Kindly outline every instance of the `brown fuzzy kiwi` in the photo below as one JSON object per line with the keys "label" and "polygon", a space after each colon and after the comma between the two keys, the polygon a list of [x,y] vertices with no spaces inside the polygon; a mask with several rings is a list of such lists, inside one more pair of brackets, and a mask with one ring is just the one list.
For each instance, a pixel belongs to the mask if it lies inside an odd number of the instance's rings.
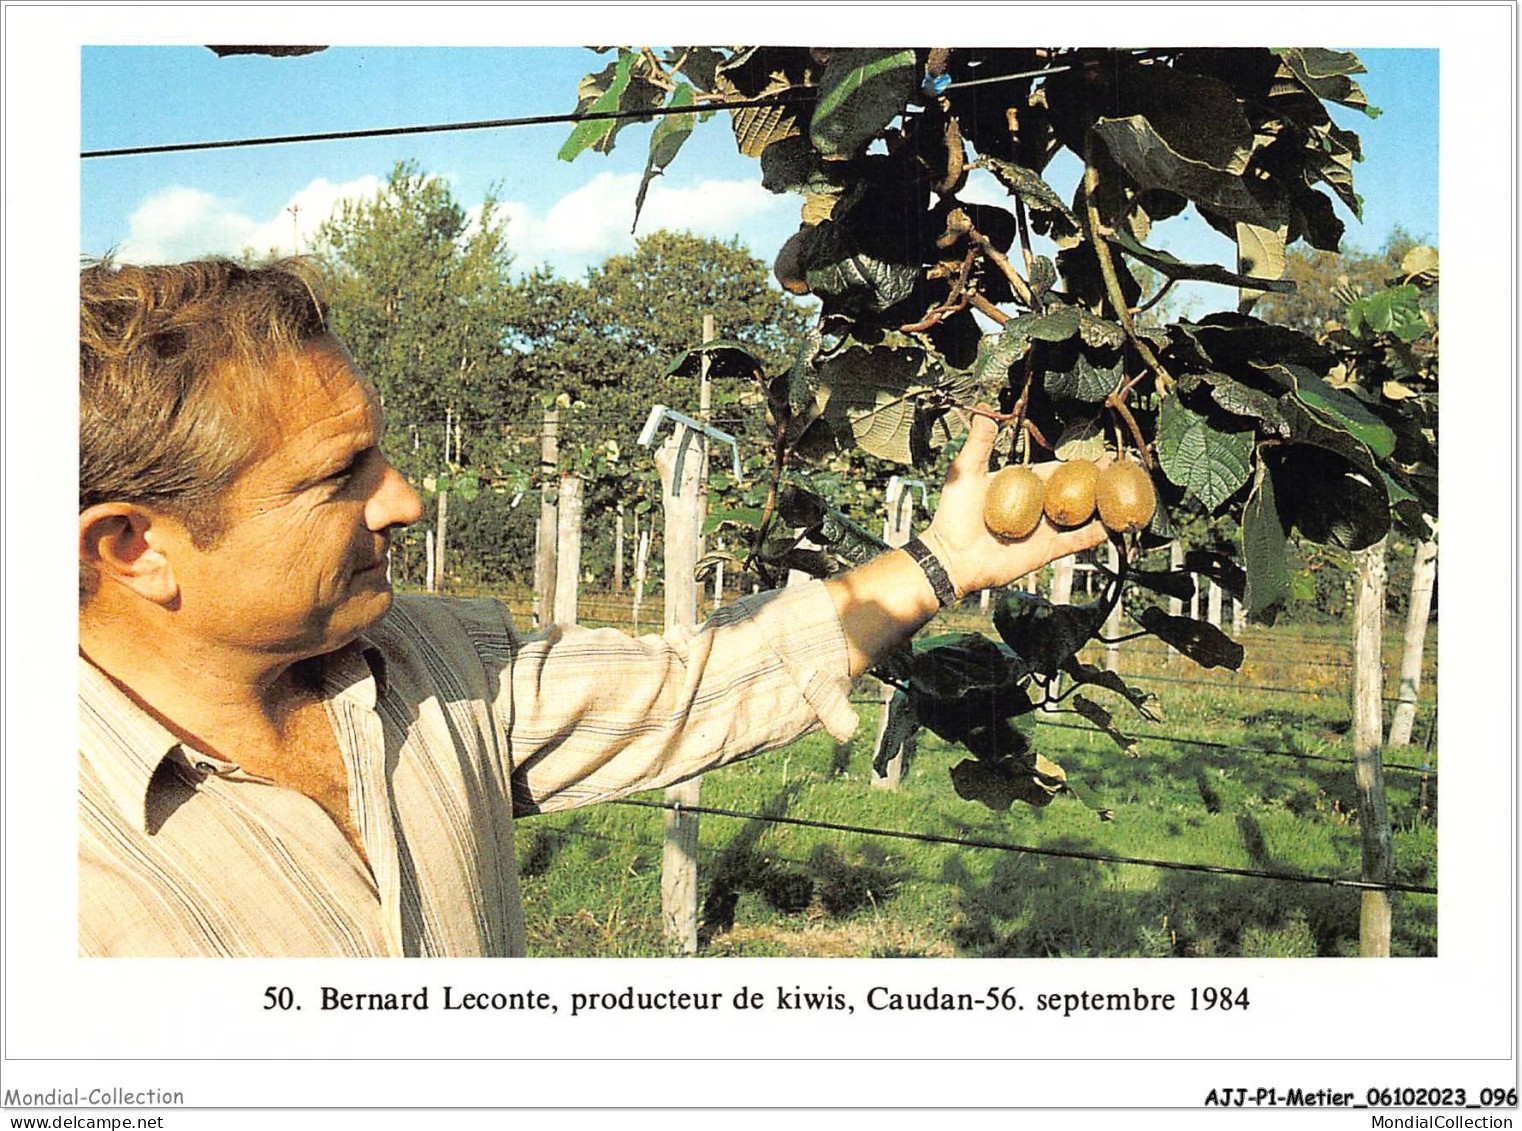
{"label": "brown fuzzy kiwi", "polygon": [[782,245],[774,264],[774,273],[780,285],[792,294],[803,295],[810,293],[810,289],[805,279],[805,272],[802,261],[802,254],[805,243],[810,239],[811,228],[806,227],[799,230]]}
{"label": "brown fuzzy kiwi", "polygon": [[1045,484],[1045,514],[1058,527],[1075,527],[1087,523],[1094,515],[1096,504],[1096,489],[1100,473],[1094,462],[1079,459],[1064,462],[1055,469]]}
{"label": "brown fuzzy kiwi", "polygon": [[1147,527],[1156,511],[1156,495],[1149,473],[1138,463],[1128,460],[1119,460],[1100,473],[1096,490],[1096,503],[1102,521],[1108,530],[1117,533],[1129,533]]}
{"label": "brown fuzzy kiwi", "polygon": [[985,501],[984,514],[985,525],[994,535],[1007,540],[1017,540],[1032,534],[1042,518],[1044,501],[1044,486],[1040,477],[1026,466],[1005,467],[995,474],[990,481]]}

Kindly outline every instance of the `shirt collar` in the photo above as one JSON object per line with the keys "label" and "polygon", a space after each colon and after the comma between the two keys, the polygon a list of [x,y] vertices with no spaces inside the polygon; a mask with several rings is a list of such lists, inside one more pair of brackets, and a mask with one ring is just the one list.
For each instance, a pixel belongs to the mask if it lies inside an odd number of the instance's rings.
{"label": "shirt collar", "polygon": [[[167,758],[194,770],[202,755],[188,753],[178,738],[101,670],[82,655],[79,660],[80,754],[97,776],[110,801],[137,830],[148,831],[148,794],[158,770]],[[366,636],[362,636],[320,660],[320,678],[327,697],[348,697],[365,709],[373,710],[386,688],[386,662],[380,646]],[[213,765],[232,767],[216,759],[205,759]]]}

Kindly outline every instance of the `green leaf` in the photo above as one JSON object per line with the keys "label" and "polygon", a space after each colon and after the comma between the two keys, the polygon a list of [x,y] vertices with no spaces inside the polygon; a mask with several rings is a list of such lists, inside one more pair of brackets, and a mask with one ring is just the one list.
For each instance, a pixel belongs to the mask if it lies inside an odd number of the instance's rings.
{"label": "green leaf", "polygon": [[1201,373],[1187,373],[1179,375],[1178,386],[1181,392],[1189,393],[1202,385],[1208,386],[1212,400],[1224,410],[1235,415],[1256,419],[1261,423],[1264,432],[1288,438],[1291,432],[1291,426],[1280,405],[1280,397],[1245,384],[1225,374],[1209,371]]}
{"label": "green leaf", "polygon": [[829,397],[824,417],[839,431],[847,431],[858,446],[871,455],[905,464],[913,463],[912,435],[917,413],[916,394],[926,387],[919,377],[924,364],[923,350],[854,347],[817,362],[820,386],[828,390]]}
{"label": "green leaf", "polygon": [[971,376],[975,389],[983,394],[982,399],[992,400],[1008,379],[1010,367],[1017,361],[1022,360],[1030,348],[1030,339],[1019,333],[1010,331],[1007,326],[1003,332],[987,334],[981,338],[978,347],[977,357],[971,369]]}
{"label": "green leaf", "polygon": [[1156,440],[1159,459],[1165,473],[1172,482],[1193,492],[1207,509],[1214,510],[1234,494],[1247,480],[1254,435],[1251,431],[1220,432],[1204,417],[1185,407],[1177,395],[1163,398],[1159,417]]}
{"label": "green leaf", "polygon": [[1378,457],[1387,458],[1394,452],[1396,440],[1394,432],[1367,407],[1352,394],[1332,387],[1325,380],[1300,366],[1280,365],[1261,368],[1291,382],[1296,400],[1311,412],[1312,416],[1323,424],[1346,433],[1365,445]]}
{"label": "green leaf", "polygon": [[[1270,228],[1239,221],[1236,225],[1237,261],[1238,270],[1252,279],[1252,285],[1243,286],[1239,291],[1238,310],[1244,313],[1251,309],[1264,292],[1277,289],[1287,283],[1289,291],[1295,290],[1295,283],[1282,279],[1288,267],[1286,248],[1288,240],[1288,224]],[[1273,287],[1266,285],[1263,280],[1275,280]]]}
{"label": "green leaf", "polygon": [[994,626],[1008,646],[1020,657],[1028,669],[1050,678],[1098,632],[1109,610],[1101,601],[1086,605],[1055,605],[1047,599],[1018,590],[1005,590],[999,594],[993,616]]}
{"label": "green leaf", "polygon": [[1138,713],[1151,722],[1160,722],[1162,717],[1157,705],[1158,699],[1155,693],[1130,687],[1117,673],[1082,663],[1074,657],[1062,669],[1077,683],[1099,687],[1124,697]]}
{"label": "green leaf", "polygon": [[1195,596],[1197,587],[1192,575],[1188,572],[1131,570],[1127,576],[1130,581],[1142,587],[1187,603]]}
{"label": "green leaf", "polygon": [[855,156],[903,111],[916,89],[918,77],[914,50],[855,49],[835,52],[826,66],[819,85],[820,94],[810,124],[810,136],[816,150],[828,156]]}
{"label": "green leaf", "polygon": [[911,697],[900,690],[895,690],[887,706],[887,718],[873,763],[873,772],[880,777],[886,775],[888,762],[899,752],[905,741],[921,726],[913,709]]}
{"label": "green leaf", "polygon": [[[584,77],[579,92],[584,103],[589,95],[595,95],[588,105],[578,105],[578,113],[609,112],[618,109],[621,97],[629,85],[632,69],[637,56],[630,52],[621,51],[619,59],[602,72]],[[609,118],[579,122],[557,155],[561,161],[572,161],[585,149],[609,141],[619,120]]]}
{"label": "green leaf", "polygon": [[1275,497],[1282,519],[1312,542],[1336,545],[1350,551],[1364,549],[1381,539],[1389,529],[1389,502],[1383,477],[1332,449],[1309,444],[1285,444],[1266,452],[1274,478]]}
{"label": "green leaf", "polygon": [[871,313],[884,311],[909,297],[921,276],[920,265],[882,260],[861,249],[838,223],[826,221],[810,230],[816,234],[810,245],[804,278],[811,292],[823,298],[840,300],[847,309],[863,308]]}
{"label": "green leaf", "polygon": [[1125,754],[1135,757],[1138,753],[1136,740],[1119,731],[1113,724],[1111,713],[1099,704],[1080,695],[1075,695],[1071,701],[1072,709],[1113,740]]}
{"label": "green leaf", "polygon": [[1295,282],[1272,277],[1249,276],[1212,264],[1191,264],[1183,262],[1168,252],[1145,246],[1123,229],[1106,235],[1106,239],[1130,255],[1170,278],[1178,280],[1195,280],[1237,287],[1291,294],[1296,288]]}
{"label": "green leaf", "polygon": [[1046,390],[1054,397],[1091,403],[1103,402],[1118,387],[1123,369],[1123,356],[1117,353],[1112,363],[1107,365],[1095,365],[1084,352],[1078,352],[1070,368],[1060,371],[1046,370],[1043,380]]}
{"label": "green leaf", "polygon": [[755,346],[735,340],[717,339],[684,351],[673,360],[662,373],[664,378],[697,376],[701,371],[701,362],[706,355],[709,359],[709,376],[716,379],[736,377],[745,378],[756,377],[764,372],[764,365],[754,352]]}
{"label": "green leaf", "polygon": [[480,491],[480,477],[478,473],[466,472],[454,476],[452,487],[462,501],[469,502],[477,498]]}
{"label": "green leaf", "polygon": [[1047,313],[1031,311],[1021,315],[1006,325],[1004,332],[1018,334],[1028,338],[1051,342],[1065,341],[1078,332],[1080,324],[1079,307],[1063,304]]}
{"label": "green leaf", "polygon": [[1390,333],[1404,341],[1415,341],[1427,333],[1429,328],[1419,306],[1420,290],[1413,284],[1404,284],[1357,300],[1346,308],[1345,319],[1349,333],[1366,338],[1365,329],[1370,333]]}
{"label": "green leaf", "polygon": [[1271,625],[1277,613],[1290,594],[1290,577],[1285,560],[1287,532],[1278,512],[1274,496],[1273,481],[1266,465],[1259,463],[1254,484],[1244,509],[1241,533],[1247,580],[1244,598],[1245,612],[1249,619]]}
{"label": "green leaf", "polygon": [[1080,229],[1078,220],[1051,186],[1037,173],[1025,167],[984,154],[978,163],[993,174],[1011,194],[1018,196],[1031,210],[1032,225],[1039,234],[1048,235],[1059,242],[1066,237],[1076,237]]}
{"label": "green leaf", "polygon": [[1244,177],[1252,151],[1254,132],[1230,88],[1217,80],[1163,67],[1137,67],[1129,69],[1122,97],[1126,107],[1145,108],[1136,113],[1099,118],[1093,128],[1118,164],[1143,189],[1173,192],[1229,218],[1276,228],[1281,221],[1274,206],[1251,192]]}
{"label": "green leaf", "polygon": [[1170,616],[1155,606],[1144,609],[1138,620],[1143,628],[1205,668],[1220,667],[1236,670],[1240,667],[1244,657],[1244,649],[1212,624],[1185,617]]}
{"label": "green leaf", "polygon": [[[652,133],[646,168],[637,192],[634,220],[630,233],[635,230],[651,182],[656,175],[662,175],[695,128],[695,114],[669,114],[660,118]],[[692,87],[683,82],[674,91],[668,104],[672,108],[689,107],[695,105]]]}
{"label": "green leaf", "polygon": [[739,507],[710,512],[703,524],[702,531],[704,535],[710,534],[727,525],[752,529],[759,529],[763,518],[763,511],[759,508]]}
{"label": "green leaf", "polygon": [[1373,119],[1381,112],[1367,103],[1366,97],[1357,83],[1348,77],[1353,74],[1365,73],[1366,69],[1355,54],[1319,48],[1288,48],[1276,50],[1295,77],[1319,98],[1360,110]]}
{"label": "green leaf", "polygon": [[1240,600],[1244,597],[1247,580],[1246,572],[1236,562],[1226,555],[1204,550],[1190,550],[1184,555],[1183,568],[1187,571],[1208,578],[1233,597]]}

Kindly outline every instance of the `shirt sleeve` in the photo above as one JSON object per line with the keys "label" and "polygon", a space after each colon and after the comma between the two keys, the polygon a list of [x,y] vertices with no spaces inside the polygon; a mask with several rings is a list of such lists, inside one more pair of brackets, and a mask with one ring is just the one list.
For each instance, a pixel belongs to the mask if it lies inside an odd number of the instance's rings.
{"label": "shirt sleeve", "polygon": [[635,638],[615,629],[559,628],[514,640],[499,686],[496,709],[516,813],[545,812],[584,805],[674,783],[750,755],[791,742],[821,725],[840,742],[849,739],[858,721],[851,705],[847,647],[838,616],[823,582],[812,582],[740,600],[721,610],[698,629]]}

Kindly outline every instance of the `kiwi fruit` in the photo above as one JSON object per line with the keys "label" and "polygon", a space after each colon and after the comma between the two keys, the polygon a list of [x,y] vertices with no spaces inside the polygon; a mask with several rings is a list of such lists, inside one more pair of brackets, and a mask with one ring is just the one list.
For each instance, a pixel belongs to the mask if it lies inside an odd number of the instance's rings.
{"label": "kiwi fruit", "polygon": [[1045,483],[1045,514],[1057,527],[1080,527],[1092,518],[1096,505],[1096,489],[1100,474],[1096,464],[1087,460],[1071,460],[1056,467]]}
{"label": "kiwi fruit", "polygon": [[780,285],[791,294],[806,295],[811,292],[805,277],[805,270],[803,264],[803,253],[805,244],[811,237],[812,229],[806,227],[800,229],[783,244],[774,263],[774,273]]}
{"label": "kiwi fruit", "polygon": [[984,522],[990,532],[1003,539],[1014,540],[1025,538],[1035,530],[1043,514],[1045,490],[1041,478],[1027,466],[1011,466],[996,472],[989,483],[984,508]]}
{"label": "kiwi fruit", "polygon": [[1147,527],[1156,511],[1156,495],[1149,473],[1139,464],[1130,460],[1119,460],[1099,473],[1095,492],[1096,504],[1101,519],[1106,528],[1115,533],[1129,533]]}

